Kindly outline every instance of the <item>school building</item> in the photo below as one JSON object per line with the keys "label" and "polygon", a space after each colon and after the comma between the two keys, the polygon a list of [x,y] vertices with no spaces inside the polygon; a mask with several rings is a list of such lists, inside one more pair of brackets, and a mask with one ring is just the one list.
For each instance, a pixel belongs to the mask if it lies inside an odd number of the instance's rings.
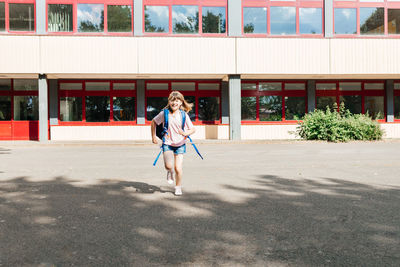
{"label": "school building", "polygon": [[150,121],[167,104],[167,97],[172,90],[180,90],[194,107],[190,115],[197,129],[193,139],[293,139],[297,122],[308,112],[343,102],[353,113],[368,113],[378,120],[387,138],[400,138],[400,0],[287,0],[283,1],[265,0],[0,0],[0,140],[141,140],[150,138]]}

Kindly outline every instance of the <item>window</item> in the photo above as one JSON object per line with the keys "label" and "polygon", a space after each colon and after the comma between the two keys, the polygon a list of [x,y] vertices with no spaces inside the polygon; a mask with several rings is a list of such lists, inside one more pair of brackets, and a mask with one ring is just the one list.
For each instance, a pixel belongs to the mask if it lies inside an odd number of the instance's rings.
{"label": "window", "polygon": [[117,35],[132,33],[133,27],[133,18],[132,1],[122,0],[117,2],[110,0],[102,0],[95,2],[91,1],[87,2],[83,0],[67,0],[63,3],[52,3],[56,0],[47,0],[48,3],[47,8],[47,31],[53,33],[65,33],[100,34],[119,34]]}
{"label": "window", "polygon": [[400,8],[398,9],[388,9],[388,19],[387,17],[388,33],[391,34],[400,34]]}
{"label": "window", "polygon": [[0,2],[0,31],[4,31],[6,30],[5,23],[5,4],[4,2]]}
{"label": "window", "polygon": [[60,112],[59,117],[61,124],[72,123],[73,126],[79,123],[105,123],[106,125],[133,124],[136,122],[135,82],[122,80],[116,81],[94,81],[90,80],[86,81],[62,80],[59,83],[59,107]]}
{"label": "window", "polygon": [[39,119],[39,113],[38,96],[14,96],[14,120],[19,121],[26,120],[31,121],[35,121]]}
{"label": "window", "polygon": [[323,37],[323,22],[322,18],[323,2],[322,0],[308,1],[308,2],[300,0],[278,1],[266,1],[242,0],[242,4],[243,8],[242,12],[243,16],[243,22],[242,29],[244,35],[273,35],[277,36],[282,35],[313,35]]}
{"label": "window", "polygon": [[0,96],[0,121],[7,121],[11,120],[11,113],[12,115],[11,108],[11,96]]}
{"label": "window", "polygon": [[356,34],[357,32],[357,18],[356,14],[357,10],[354,8],[335,8],[334,11],[334,30],[335,34]]}
{"label": "window", "polygon": [[334,82],[318,82],[316,85],[316,108],[324,110],[329,107],[332,111],[334,107],[338,108],[342,102],[347,110],[354,114],[367,113],[374,119],[381,120],[385,119],[384,89],[385,87],[384,81],[370,81],[366,82],[350,81],[341,82],[341,81]]}
{"label": "window", "polygon": [[212,1],[212,5],[210,5],[206,2],[194,0],[183,1],[171,0],[164,2],[149,0],[144,0],[144,32],[148,34],[155,34],[198,35],[221,35],[225,36],[227,31],[226,24],[227,1],[223,0],[218,0]]}
{"label": "window", "polygon": [[146,81],[145,85],[146,87],[146,120],[151,121],[168,103],[168,97],[171,91],[179,91],[184,95],[186,102],[193,104],[192,109],[188,114],[193,122],[199,124],[216,124],[220,123],[220,112],[221,108],[220,99],[220,81]]}
{"label": "window", "polygon": [[394,85],[394,118],[398,120],[400,120],[400,82],[395,82]]}
{"label": "window", "polygon": [[384,34],[384,8],[377,8],[361,7],[360,10],[360,34],[371,35]]}
{"label": "window", "polygon": [[9,29],[10,31],[33,32],[35,31],[35,5],[32,3],[10,3],[8,4],[9,12]]}
{"label": "window", "polygon": [[265,81],[260,81],[256,82],[250,81],[242,81],[242,95],[241,99],[242,107],[242,122],[245,123],[272,122],[293,121],[300,120],[304,117],[306,110],[306,91],[305,89],[306,83],[302,81],[297,82]]}

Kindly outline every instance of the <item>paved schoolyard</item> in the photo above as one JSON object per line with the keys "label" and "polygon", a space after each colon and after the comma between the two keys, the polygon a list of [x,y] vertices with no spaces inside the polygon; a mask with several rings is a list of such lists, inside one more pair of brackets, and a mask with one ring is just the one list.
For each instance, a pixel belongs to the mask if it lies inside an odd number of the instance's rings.
{"label": "paved schoolyard", "polygon": [[158,151],[157,147],[146,142],[142,144],[120,143],[49,143],[44,145],[28,142],[0,142],[0,266],[400,266],[400,141],[358,142],[340,144],[294,141],[290,142],[200,143],[199,147],[205,158],[202,162],[190,146],[184,162],[184,193],[182,197],[174,197],[172,188],[166,182],[161,162],[154,168],[152,163]]}

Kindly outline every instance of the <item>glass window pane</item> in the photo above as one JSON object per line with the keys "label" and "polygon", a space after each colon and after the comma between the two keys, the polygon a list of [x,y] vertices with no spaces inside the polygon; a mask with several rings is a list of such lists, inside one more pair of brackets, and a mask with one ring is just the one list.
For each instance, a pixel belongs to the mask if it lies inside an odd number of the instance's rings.
{"label": "glass window pane", "polygon": [[225,33],[226,31],[225,7],[203,7],[202,10],[202,29],[203,33]]}
{"label": "glass window pane", "polygon": [[201,90],[220,90],[220,84],[218,83],[199,83],[198,85],[198,89]]}
{"label": "glass window pane", "polygon": [[220,119],[219,110],[220,112],[220,101],[219,97],[202,97],[198,98],[199,103],[198,104],[198,119],[201,121],[215,121]]}
{"label": "glass window pane", "polygon": [[198,6],[175,5],[173,6],[172,7],[172,19],[173,33],[184,34],[198,33],[199,20],[198,11]]}
{"label": "glass window pane", "polygon": [[49,4],[48,7],[48,31],[51,32],[72,32],[73,30],[73,10],[72,12],[73,5],[71,4]]}
{"label": "glass window pane", "polygon": [[60,100],[60,120],[63,121],[82,121],[82,98],[80,97],[61,97]]}
{"label": "glass window pane", "polygon": [[282,84],[280,83],[259,83],[259,91],[281,91],[282,89]]}
{"label": "glass window pane", "polygon": [[134,121],[135,119],[135,98],[133,97],[113,97],[113,117],[114,121]]}
{"label": "glass window pane", "polygon": [[327,108],[328,107],[332,112],[334,108],[334,104],[336,103],[336,97],[334,96],[322,96],[316,98],[316,107],[317,109],[325,111]]}
{"label": "glass window pane", "polygon": [[110,83],[108,82],[86,82],[86,85],[85,90],[88,91],[109,91],[110,89]]}
{"label": "glass window pane", "polygon": [[147,90],[168,90],[168,84],[166,83],[147,83],[146,88],[147,86]]}
{"label": "glass window pane", "polygon": [[260,121],[281,121],[282,119],[282,100],[281,96],[260,96],[259,103],[259,117]]}
{"label": "glass window pane", "polygon": [[34,15],[34,4],[20,4],[10,3],[9,6],[9,27],[11,31],[34,31],[35,24]]}
{"label": "glass window pane", "polygon": [[14,120],[20,121],[23,120],[35,121],[39,120],[39,112],[38,97],[36,96],[14,96]]}
{"label": "glass window pane", "polygon": [[245,33],[262,34],[266,34],[267,32],[267,8],[261,7],[244,7],[243,10],[243,32]]}
{"label": "glass window pane", "polygon": [[37,91],[38,89],[38,80],[30,79],[15,79],[13,84],[14,90],[19,91]]}
{"label": "glass window pane", "polygon": [[285,35],[296,34],[296,7],[271,7],[270,10],[271,10],[270,19],[271,34],[276,35]]}
{"label": "glass window pane", "polygon": [[400,83],[394,83],[394,89],[396,90],[400,90]]}
{"label": "glass window pane", "polygon": [[195,119],[195,96],[185,96],[185,100],[189,103],[193,104],[192,109],[188,114],[191,120],[194,121]]}
{"label": "glass window pane", "polygon": [[241,120],[256,120],[256,114],[257,110],[256,101],[256,97],[241,97]]}
{"label": "glass window pane", "polygon": [[356,9],[354,8],[335,8],[334,11],[334,26],[335,34],[356,34],[357,32],[357,24]]}
{"label": "glass window pane", "polygon": [[77,27],[79,32],[103,32],[104,28],[104,4],[78,4],[77,11],[78,9],[77,18]]}
{"label": "glass window pane", "polygon": [[63,90],[82,90],[83,86],[82,88],[82,83],[60,83],[60,89]]}
{"label": "glass window pane", "polygon": [[384,8],[369,8],[361,7],[360,10],[360,33],[362,34],[369,35],[384,34]]}
{"label": "glass window pane", "polygon": [[285,120],[300,120],[304,117],[305,113],[306,106],[305,103],[305,97],[285,97]]}
{"label": "glass window pane", "polygon": [[110,97],[108,96],[86,96],[85,102],[86,106],[85,110],[86,112],[86,121],[89,122],[108,122],[110,119]]}
{"label": "glass window pane", "polygon": [[361,100],[361,96],[357,95],[355,96],[340,96],[340,103],[344,103],[346,109],[348,109],[351,113],[356,114],[362,113],[361,112],[362,107]]}
{"label": "glass window pane", "polygon": [[131,14],[132,14],[131,6],[127,5],[108,5],[107,8],[107,23],[108,31],[111,32],[131,32],[132,30],[132,18]]}
{"label": "glass window pane", "polygon": [[135,90],[135,83],[113,83],[113,90]]}
{"label": "glass window pane", "polygon": [[384,83],[365,83],[364,85],[364,89],[367,90],[384,90]]}
{"label": "glass window pane", "polygon": [[5,31],[5,4],[4,2],[0,2],[0,31]]}
{"label": "glass window pane", "polygon": [[305,83],[285,83],[285,90],[305,90]]}
{"label": "glass window pane", "polygon": [[169,10],[168,6],[145,6],[145,32],[169,32]]}
{"label": "glass window pane", "polygon": [[255,83],[241,83],[241,90],[257,90],[257,84]]}
{"label": "glass window pane", "polygon": [[172,90],[175,91],[195,91],[195,83],[193,82],[172,82],[171,85]]}
{"label": "glass window pane", "polygon": [[11,90],[11,80],[9,79],[0,79],[0,91],[7,91]]}
{"label": "glass window pane", "polygon": [[300,34],[321,34],[322,32],[322,9],[320,8],[299,8],[299,22]]}
{"label": "glass window pane", "polygon": [[10,121],[11,119],[11,96],[0,96],[0,121]]}
{"label": "glass window pane", "polygon": [[146,106],[147,115],[146,117],[148,121],[151,121],[155,116],[159,114],[162,109],[167,106],[168,102],[168,97],[147,97],[147,108]]}
{"label": "glass window pane", "polygon": [[388,9],[388,24],[387,22],[388,28],[388,33],[391,34],[400,34],[400,9]]}
{"label": "glass window pane", "polygon": [[316,86],[316,90],[336,90],[336,84],[334,83],[317,83]]}
{"label": "glass window pane", "polygon": [[384,109],[384,97],[382,96],[365,96],[365,112],[369,114],[373,119],[384,119],[385,112]]}
{"label": "glass window pane", "polygon": [[400,119],[400,96],[395,96],[394,99],[394,115],[395,119]]}
{"label": "glass window pane", "polygon": [[361,89],[361,83],[357,82],[340,82],[339,85],[339,90],[344,91],[360,91]]}

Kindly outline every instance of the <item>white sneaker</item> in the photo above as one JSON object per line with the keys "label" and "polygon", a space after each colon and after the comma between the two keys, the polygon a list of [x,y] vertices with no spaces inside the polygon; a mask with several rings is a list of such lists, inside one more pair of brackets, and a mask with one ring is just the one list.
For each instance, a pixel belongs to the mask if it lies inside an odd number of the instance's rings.
{"label": "white sneaker", "polygon": [[168,184],[173,184],[174,180],[173,176],[173,172],[169,171],[167,171],[167,180]]}
{"label": "white sneaker", "polygon": [[181,186],[176,186],[175,189],[175,195],[177,196],[181,196],[182,194],[182,190]]}

